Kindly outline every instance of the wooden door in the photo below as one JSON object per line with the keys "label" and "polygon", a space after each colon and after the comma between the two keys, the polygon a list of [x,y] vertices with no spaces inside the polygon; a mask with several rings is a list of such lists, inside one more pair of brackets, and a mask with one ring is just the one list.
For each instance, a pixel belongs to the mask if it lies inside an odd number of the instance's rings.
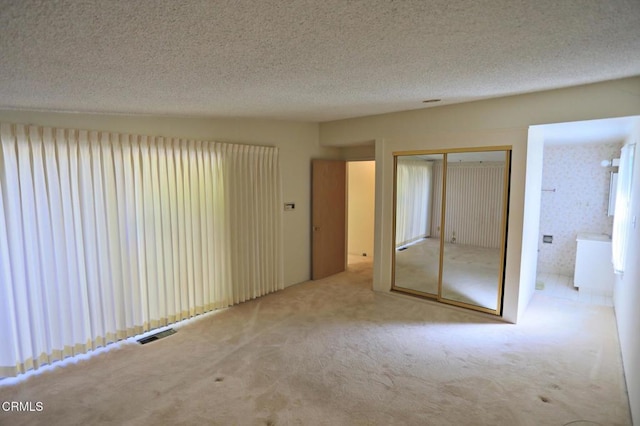
{"label": "wooden door", "polygon": [[312,160],[312,279],[317,280],[344,271],[346,267],[346,162],[334,160]]}

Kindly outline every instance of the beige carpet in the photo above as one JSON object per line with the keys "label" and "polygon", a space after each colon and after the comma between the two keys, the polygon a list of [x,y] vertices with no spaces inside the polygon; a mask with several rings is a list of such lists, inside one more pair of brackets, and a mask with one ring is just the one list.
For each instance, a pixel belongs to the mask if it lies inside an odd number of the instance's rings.
{"label": "beige carpet", "polygon": [[31,378],[17,385],[0,386],[0,401],[41,401],[45,409],[38,413],[0,413],[1,425],[90,425],[94,424],[161,425],[219,424],[224,425],[576,425],[580,424],[631,425],[612,308],[536,295],[525,317],[519,325],[507,324],[431,302],[370,291],[371,267],[366,262],[351,266],[351,271],[320,281],[301,284],[272,295],[222,311],[180,328],[176,334],[146,345],[129,344],[95,357]]}

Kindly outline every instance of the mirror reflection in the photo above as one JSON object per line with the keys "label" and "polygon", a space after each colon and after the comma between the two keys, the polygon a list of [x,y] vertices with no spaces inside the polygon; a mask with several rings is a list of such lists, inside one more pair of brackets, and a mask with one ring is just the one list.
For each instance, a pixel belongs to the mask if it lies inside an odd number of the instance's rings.
{"label": "mirror reflection", "polygon": [[504,252],[505,206],[509,151],[483,151],[479,152],[462,152],[420,155],[396,156],[396,181],[394,289],[435,298],[441,301],[497,314],[500,310],[502,290],[502,270]]}
{"label": "mirror reflection", "polygon": [[447,155],[445,224],[441,298],[467,303],[493,310],[498,309],[499,285],[501,278],[502,218],[504,191],[504,181],[506,161],[505,152],[485,152],[453,153]]}
{"label": "mirror reflection", "polygon": [[395,286],[432,295],[438,295],[440,260],[440,243],[438,226],[441,207],[442,190],[435,190],[442,186],[442,170],[443,154],[403,156],[397,157],[396,170],[396,231]]}

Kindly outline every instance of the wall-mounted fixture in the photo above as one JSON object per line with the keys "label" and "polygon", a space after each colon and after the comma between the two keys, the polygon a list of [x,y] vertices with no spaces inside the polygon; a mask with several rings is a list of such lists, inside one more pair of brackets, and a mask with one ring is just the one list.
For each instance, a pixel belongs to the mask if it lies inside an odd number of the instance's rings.
{"label": "wall-mounted fixture", "polygon": [[611,160],[602,160],[600,164],[603,167],[619,167],[620,161],[620,159],[619,158],[615,158]]}

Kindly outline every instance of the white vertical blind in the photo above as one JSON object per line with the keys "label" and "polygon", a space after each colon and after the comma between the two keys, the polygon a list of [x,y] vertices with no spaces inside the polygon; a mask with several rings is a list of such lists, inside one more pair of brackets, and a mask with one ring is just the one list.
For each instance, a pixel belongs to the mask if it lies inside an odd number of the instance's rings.
{"label": "white vertical blind", "polygon": [[612,260],[615,273],[622,274],[625,269],[625,262],[628,243],[628,237],[631,233],[631,198],[634,168],[635,144],[627,144],[622,148],[619,168],[616,195],[612,239]]}
{"label": "white vertical blind", "polygon": [[61,129],[1,123],[0,128],[0,377],[11,376],[142,332],[221,307],[251,299],[283,288],[278,148],[239,145],[102,132]]}
{"label": "white vertical blind", "polygon": [[448,164],[446,182],[445,235],[445,241],[450,242],[455,232],[455,243],[482,247],[497,248],[501,247],[501,235],[504,183],[504,163],[495,163],[489,162],[473,163]]}
{"label": "white vertical blind", "polygon": [[[466,163],[448,163],[447,168],[447,184],[445,220],[445,242],[451,242],[455,231],[455,243],[482,247],[497,248],[501,247],[501,222],[503,203],[504,177],[504,163],[484,162],[470,162]],[[434,167],[434,180],[437,184],[434,188],[434,213],[431,229],[432,236],[440,237],[441,223],[440,215],[442,204],[442,162],[435,162]]]}
{"label": "white vertical blind", "polygon": [[431,215],[432,169],[432,163],[427,161],[397,158],[396,175],[397,180],[396,189],[396,246],[407,244],[429,235]]}

